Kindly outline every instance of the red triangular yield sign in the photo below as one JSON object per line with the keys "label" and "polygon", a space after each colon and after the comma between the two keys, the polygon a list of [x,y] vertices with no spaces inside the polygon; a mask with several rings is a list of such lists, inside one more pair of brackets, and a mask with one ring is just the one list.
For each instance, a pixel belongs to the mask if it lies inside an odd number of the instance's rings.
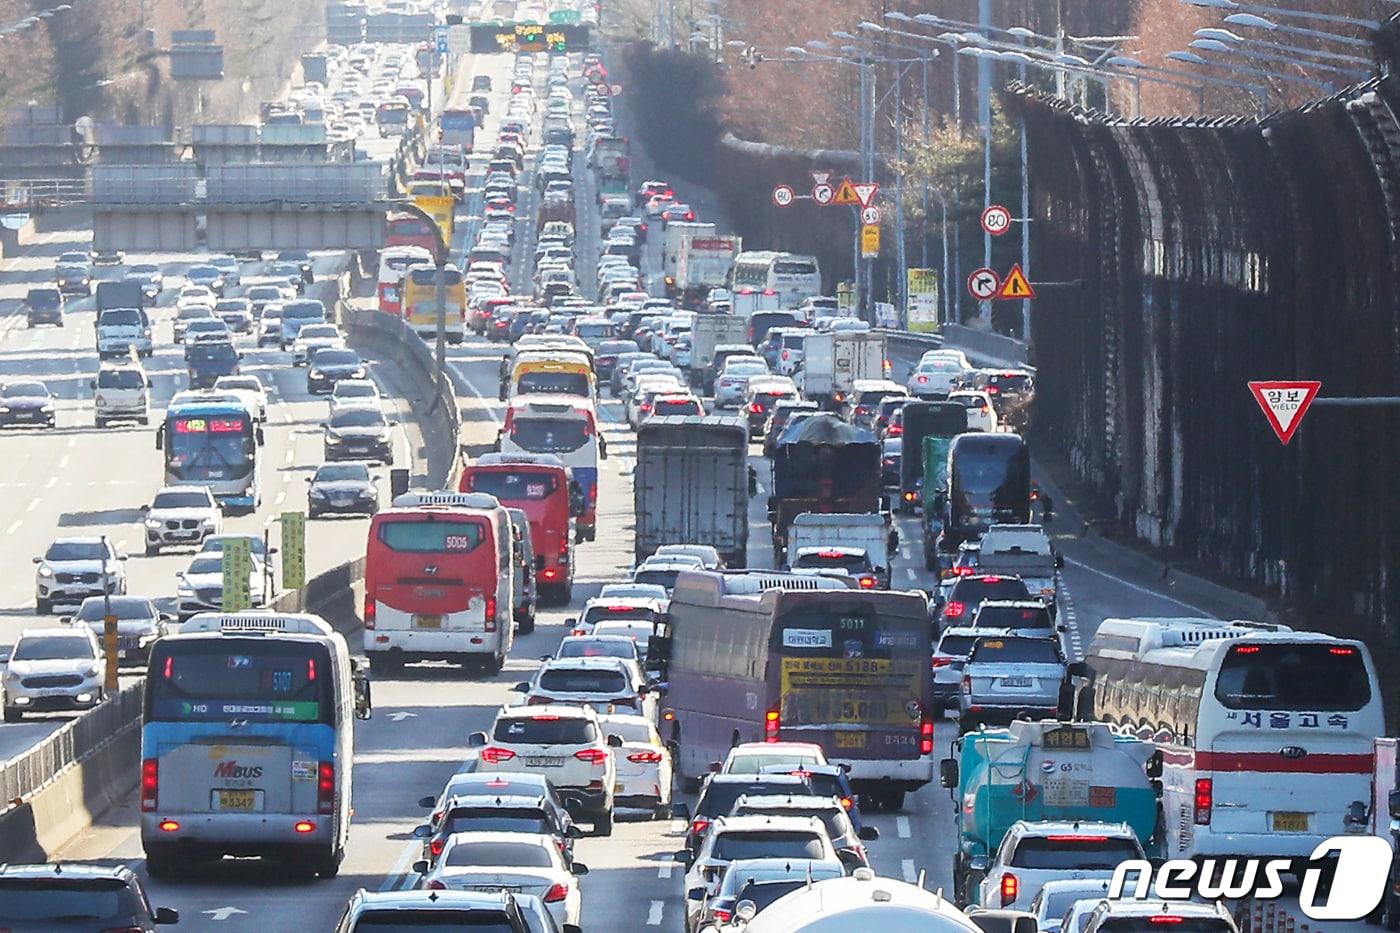
{"label": "red triangular yield sign", "polygon": [[1265,415],[1270,425],[1282,444],[1287,445],[1300,425],[1307,411],[1320,389],[1321,381],[1250,381],[1248,387]]}

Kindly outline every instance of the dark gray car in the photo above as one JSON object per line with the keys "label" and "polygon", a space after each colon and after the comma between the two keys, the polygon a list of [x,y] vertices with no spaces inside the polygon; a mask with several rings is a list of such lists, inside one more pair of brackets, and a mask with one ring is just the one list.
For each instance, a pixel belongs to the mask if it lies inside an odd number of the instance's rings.
{"label": "dark gray car", "polygon": [[346,463],[330,463],[319,466],[313,476],[308,479],[308,517],[314,519],[329,513],[374,515],[379,507],[379,498],[375,478],[370,472],[367,464],[358,462]]}
{"label": "dark gray car", "polygon": [[0,865],[0,928],[15,933],[62,933],[72,931],[112,930],[154,932],[157,926],[178,923],[179,914],[172,908],[152,908],[140,879],[127,867],[65,863],[38,865]]}
{"label": "dark gray car", "polygon": [[57,424],[53,397],[45,384],[35,381],[17,381],[0,386],[0,426],[36,425],[53,429]]}
{"label": "dark gray car", "polygon": [[324,442],[326,460],[368,459],[380,461],[387,465],[393,465],[393,450],[392,423],[379,410],[368,408],[349,408],[334,412],[325,424]]}

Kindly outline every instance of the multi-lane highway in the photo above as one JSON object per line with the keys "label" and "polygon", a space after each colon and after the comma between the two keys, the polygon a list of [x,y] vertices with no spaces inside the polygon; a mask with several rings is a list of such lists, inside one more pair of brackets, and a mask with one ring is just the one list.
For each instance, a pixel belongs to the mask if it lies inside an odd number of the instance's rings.
{"label": "multi-lane highway", "polygon": [[[375,718],[356,727],[354,823],[345,862],[335,880],[308,882],[254,862],[200,867],[176,879],[149,882],[153,901],[178,908],[197,930],[329,930],[352,890],[403,890],[417,883],[410,867],[421,847],[411,831],[424,815],[415,801],[440,790],[446,778],[470,759],[467,734],[488,727],[497,708],[514,696],[510,691],[566,633],[563,623],[603,583],[623,579],[632,565],[634,441],[619,404],[607,399],[600,406],[610,457],[601,466],[598,540],[580,546],[572,607],[541,609],[538,631],[518,638],[505,670],[491,679],[430,665],[375,682]],[[64,398],[57,433],[6,440],[24,461],[9,477],[0,526],[13,522],[0,555],[19,568],[52,536],[71,528],[102,531],[129,545],[137,533],[133,511],[159,482],[149,429],[93,430],[80,376],[96,367],[86,340],[90,316],[79,312],[63,331],[8,331],[0,344],[0,361],[9,372],[46,375]],[[575,854],[591,871],[582,881],[585,930],[682,930],[681,868],[670,856],[681,845],[680,822],[649,819],[620,817],[611,837],[580,839]],[[1057,543],[1065,555],[1064,610],[1075,643],[1086,644],[1100,620],[1112,616],[1228,613],[1212,594],[1181,591],[1140,570],[1138,562],[1097,538],[1079,538],[1082,523],[1065,497],[1058,495]],[[248,360],[278,386],[266,455],[277,468],[269,483],[263,512],[235,522],[234,527],[260,528],[271,510],[304,506],[304,471],[321,456],[316,425],[324,404],[306,398],[302,376],[274,351],[255,351]],[[911,880],[926,872],[932,886],[950,883],[953,844],[952,809],[948,793],[932,785],[908,798],[902,811],[867,814],[882,836],[868,848],[879,873]],[[59,854],[62,859],[116,859],[142,867],[134,794]],[[449,357],[469,391],[461,401],[472,417],[501,418],[496,400],[500,346],[471,337]],[[322,565],[364,552],[363,522],[354,520],[313,528],[309,551]],[[590,284],[598,240],[592,177],[580,167],[577,173],[579,281]],[[517,292],[529,292],[533,229],[530,218],[531,178],[528,168],[521,180],[521,216],[511,277]],[[930,589],[934,582],[922,565],[915,523],[904,520],[894,587]],[[131,559],[133,590],[168,595],[181,556]],[[765,509],[767,466],[754,450],[761,487],[750,503],[751,553],[759,564],[770,561]],[[482,159],[477,158],[458,220],[454,255],[473,239],[481,210]],[[33,622],[31,587],[22,572],[5,583],[5,632]],[[509,84],[509,56],[462,60],[458,74],[490,74],[500,103]],[[176,355],[166,348],[152,360],[158,399],[182,386]],[[651,237],[643,262],[648,279],[655,278],[660,237]],[[956,727],[944,721],[935,732],[941,758]],[[655,177],[644,156],[634,151],[634,178]],[[681,189],[690,203],[713,204],[713,197]],[[895,359],[895,378],[902,379],[914,360]],[[161,257],[173,267],[189,258]],[[493,116],[482,134],[494,133]]]}

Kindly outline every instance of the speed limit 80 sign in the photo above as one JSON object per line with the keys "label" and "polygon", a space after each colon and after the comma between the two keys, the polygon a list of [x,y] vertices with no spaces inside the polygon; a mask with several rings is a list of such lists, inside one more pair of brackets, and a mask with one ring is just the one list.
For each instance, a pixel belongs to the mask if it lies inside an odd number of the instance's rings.
{"label": "speed limit 80 sign", "polygon": [[996,236],[1006,233],[1013,221],[1010,212],[1006,207],[999,205],[991,205],[985,208],[981,216],[981,225],[986,233]]}
{"label": "speed limit 80 sign", "polygon": [[789,206],[793,203],[795,197],[795,193],[793,188],[787,185],[780,185],[774,187],[772,194],[772,200],[775,206],[782,208]]}

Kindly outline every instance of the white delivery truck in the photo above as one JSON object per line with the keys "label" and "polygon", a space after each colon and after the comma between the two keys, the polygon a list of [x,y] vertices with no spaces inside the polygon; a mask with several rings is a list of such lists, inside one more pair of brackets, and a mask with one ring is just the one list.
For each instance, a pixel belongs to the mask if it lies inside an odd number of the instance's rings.
{"label": "white delivery truck", "polygon": [[689,236],[709,237],[718,235],[715,223],[677,221],[665,225],[663,232],[662,257],[662,271],[666,288],[667,297],[672,298],[679,293],[675,291],[676,274],[680,258],[682,242]]}
{"label": "white delivery truck", "polygon": [[747,320],[731,314],[702,314],[695,315],[691,329],[691,352],[689,374],[692,385],[700,385],[704,371],[711,365],[717,347],[726,344],[741,344],[747,342]]}
{"label": "white delivery truck", "polygon": [[898,532],[895,528],[891,512],[875,513],[802,513],[795,517],[788,530],[788,569],[792,569],[792,558],[802,549],[811,547],[862,548],[868,557],[876,577],[884,589],[890,586],[892,559],[898,548]]}
{"label": "white delivery truck", "polygon": [[983,536],[977,563],[978,573],[1020,577],[1033,597],[1043,599],[1056,613],[1058,602],[1059,569],[1063,560],[1054,549],[1049,537],[1040,525],[992,524]]}
{"label": "white delivery truck", "polygon": [[729,236],[693,236],[682,237],[673,283],[675,294],[679,295],[683,307],[697,309],[703,306],[711,291],[724,286],[728,280],[734,258],[742,247],[742,238]]}
{"label": "white delivery truck", "polygon": [[862,379],[880,380],[886,377],[886,352],[885,337],[882,333],[870,331],[812,333],[805,339],[803,361],[794,378],[803,396],[826,407],[833,407],[843,402],[850,391],[855,380]]}

